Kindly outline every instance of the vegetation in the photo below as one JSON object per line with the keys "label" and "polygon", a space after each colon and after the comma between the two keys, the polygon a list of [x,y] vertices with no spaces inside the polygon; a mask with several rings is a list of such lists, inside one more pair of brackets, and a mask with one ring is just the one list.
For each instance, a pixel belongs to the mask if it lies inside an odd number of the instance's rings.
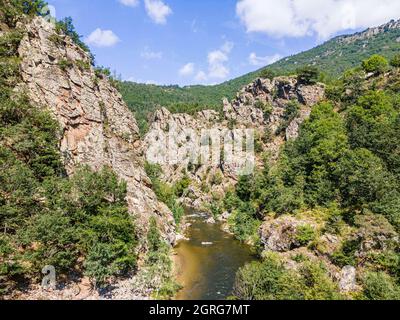
{"label": "vegetation", "polygon": [[[317,216],[319,223],[325,228],[325,232],[333,233],[342,240],[341,247],[329,256],[329,262],[341,268],[348,265],[362,268],[363,279],[361,284],[363,291],[358,297],[364,299],[399,299],[398,293],[400,289],[399,272],[399,252],[400,210],[399,155],[396,141],[400,140],[400,97],[397,89],[393,89],[393,83],[398,76],[398,71],[394,66],[391,70],[384,57],[374,56],[363,62],[363,69],[352,70],[348,72],[330,88],[328,93],[330,101],[321,102],[313,108],[310,118],[303,123],[298,139],[286,143],[277,163],[272,166],[267,162],[263,169],[248,177],[241,177],[234,192],[227,195],[222,210],[232,211],[231,229],[239,240],[253,242],[258,233],[258,226],[266,216],[277,217],[282,214],[299,215],[303,212],[318,210],[327,212]],[[340,298],[335,287],[324,269],[311,264],[307,272],[302,269],[300,278],[283,268],[281,262],[268,258],[259,263],[248,266],[239,271],[235,293],[238,298],[267,299],[335,299]],[[305,225],[297,229],[296,242],[313,250],[318,246],[318,235],[313,227]],[[315,289],[309,287],[316,282],[307,282],[302,276],[317,275],[320,282]],[[371,253],[365,247],[366,242],[373,245]],[[297,289],[294,294],[288,286],[289,282]],[[353,91],[356,80],[359,90]],[[374,72],[372,78],[366,75]]]}
{"label": "vegetation", "polygon": [[[400,42],[396,41],[400,36],[400,29],[389,29],[385,31],[367,39],[360,37],[352,39],[346,36],[334,38],[310,50],[283,59],[269,66],[221,84],[208,86],[190,86],[186,87],[149,85],[130,82],[122,82],[119,87],[124,98],[130,108],[136,115],[142,134],[147,131],[149,118],[153,112],[161,106],[166,107],[174,112],[192,113],[209,108],[220,111],[222,106],[221,102],[223,98],[233,99],[241,88],[260,76],[270,79],[278,75],[294,75],[306,69],[311,81],[322,80],[330,82],[343,75],[345,71],[358,66],[361,60],[369,58],[372,54],[378,54],[388,59],[393,59],[400,51]],[[316,78],[315,65],[322,72]],[[299,69],[299,65],[305,67]]]}
{"label": "vegetation", "polygon": [[304,67],[297,69],[298,81],[301,84],[312,85],[317,83],[319,79],[320,75],[320,71],[316,67],[310,66],[304,66]]}
{"label": "vegetation", "polygon": [[154,281],[160,282],[154,287],[158,288],[154,295],[154,299],[169,299],[181,288],[174,280],[172,274],[172,262],[170,256],[170,248],[161,237],[155,218],[151,218],[150,223],[149,230],[147,234],[147,242],[148,250],[145,261],[145,264],[148,274],[147,282]]}
{"label": "vegetation", "polygon": [[[80,168],[72,178],[68,178],[65,173],[58,148],[60,134],[58,124],[49,113],[31,104],[23,92],[14,93],[13,88],[20,81],[17,48],[23,34],[17,30],[0,37],[2,45],[0,52],[0,246],[0,294],[6,294],[19,285],[40,280],[42,268],[47,265],[54,266],[59,279],[67,278],[71,273],[86,274],[96,287],[106,284],[111,277],[123,275],[134,270],[136,265],[136,246],[137,242],[134,221],[128,212],[126,200],[126,185],[118,180],[115,174],[107,167],[96,173],[85,167]],[[6,14],[1,22],[13,24],[19,17],[23,18],[29,13],[36,14],[42,6],[41,1],[12,1],[13,6],[3,2]]]}
{"label": "vegetation", "polygon": [[261,262],[256,262],[247,265],[238,272],[234,290],[234,294],[236,298],[244,300],[337,300],[341,298],[338,288],[327,275],[323,265],[318,264],[307,261],[303,263],[298,273],[286,269],[283,262],[276,256],[270,255]]}
{"label": "vegetation", "polygon": [[363,61],[362,66],[365,72],[370,72],[376,74],[381,74],[388,70],[389,63],[387,59],[379,55],[373,55],[373,56]]}
{"label": "vegetation", "polygon": [[162,173],[162,169],[160,165],[145,163],[145,169],[148,176],[152,182],[152,186],[153,190],[158,198],[158,200],[166,204],[172,212],[176,223],[179,225],[184,214],[184,209],[177,201],[179,197],[181,197],[189,186],[190,182],[189,178],[186,175],[172,187],[169,184],[162,182],[161,177]]}
{"label": "vegetation", "polygon": [[75,28],[73,24],[73,21],[71,17],[67,17],[62,20],[56,22],[56,33],[61,34],[69,36],[75,44],[76,44],[87,53],[91,54],[92,60],[93,65],[94,63],[94,57],[91,53],[89,47],[81,40],[81,36],[77,33]]}

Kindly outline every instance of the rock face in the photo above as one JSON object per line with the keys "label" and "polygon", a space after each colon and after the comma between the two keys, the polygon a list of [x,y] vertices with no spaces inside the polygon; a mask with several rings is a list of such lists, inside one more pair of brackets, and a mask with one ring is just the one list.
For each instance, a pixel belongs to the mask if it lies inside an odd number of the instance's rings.
{"label": "rock face", "polygon": [[352,43],[356,41],[365,40],[373,37],[381,33],[385,32],[389,30],[398,29],[400,29],[400,20],[391,20],[391,21],[378,27],[370,28],[362,32],[357,33],[353,35],[339,37],[337,41],[347,43]]}
{"label": "rock face", "polygon": [[299,227],[306,226],[304,225],[313,226],[307,221],[303,221],[291,216],[283,216],[276,219],[268,220],[264,222],[260,229],[260,237],[266,251],[281,252],[285,252],[301,247],[301,244],[297,237]]}
{"label": "rock face", "polygon": [[22,86],[34,103],[39,107],[48,108],[59,122],[62,132],[60,138],[60,148],[68,174],[73,174],[79,165],[88,165],[96,171],[106,165],[112,168],[120,178],[126,181],[128,192],[127,199],[131,213],[137,216],[140,229],[144,231],[151,216],[157,217],[163,234],[170,242],[174,242],[175,229],[172,215],[165,205],[157,201],[156,197],[151,188],[151,183],[144,171],[144,161],[142,153],[142,143],[139,138],[137,122],[123,101],[117,90],[113,87],[105,76],[97,75],[91,66],[89,55],[72,42],[71,38],[55,34],[54,26],[41,18],[35,18],[30,24],[26,26],[27,34],[22,41],[19,50],[19,54],[22,60],[21,64]]}
{"label": "rock face", "polygon": [[[163,108],[155,112],[150,130],[145,138],[146,153],[149,162],[161,164],[164,174],[164,181],[172,183],[177,182],[186,173],[193,183],[183,202],[199,209],[202,203],[210,203],[212,199],[211,195],[221,194],[234,184],[235,184],[241,172],[238,168],[252,161],[257,165],[262,166],[261,155],[245,153],[232,156],[235,164],[229,163],[222,158],[219,162],[208,165],[190,165],[190,156],[174,163],[169,163],[167,151],[172,142],[167,137],[172,130],[178,132],[173,142],[179,145],[175,153],[181,155],[196,153],[196,145],[200,141],[194,141],[191,137],[194,132],[199,137],[204,130],[213,129],[210,135],[211,140],[220,135],[222,143],[226,138],[236,140],[237,134],[234,129],[254,129],[255,138],[262,146],[262,150],[271,153],[271,161],[277,160],[281,146],[288,140],[297,138],[300,126],[306,118],[310,116],[312,106],[317,103],[324,97],[325,89],[322,84],[310,85],[300,85],[295,77],[280,77],[272,80],[266,79],[258,79],[243,88],[232,102],[223,99],[223,114],[210,110],[204,110],[192,116],[187,114],[171,114],[167,109]],[[288,105],[294,102],[299,105],[298,113],[288,121],[285,117]],[[277,132],[283,124],[287,125],[283,132]],[[266,132],[270,132],[268,139],[264,139]]]}

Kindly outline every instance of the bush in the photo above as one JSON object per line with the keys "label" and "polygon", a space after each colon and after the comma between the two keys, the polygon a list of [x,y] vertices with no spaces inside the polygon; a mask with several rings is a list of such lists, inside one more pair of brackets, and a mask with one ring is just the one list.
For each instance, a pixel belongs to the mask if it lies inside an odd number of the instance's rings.
{"label": "bush", "polygon": [[377,75],[381,74],[387,71],[388,69],[389,63],[387,59],[379,55],[374,55],[369,58],[363,61],[362,63],[362,67],[364,71],[369,73],[373,73]]}
{"label": "bush", "polygon": [[372,300],[400,300],[400,288],[390,276],[382,272],[375,273],[371,272],[365,276],[364,283],[364,294],[367,299]]}
{"label": "bush", "polygon": [[250,203],[242,203],[233,213],[230,219],[231,229],[237,239],[244,242],[249,240],[256,235],[259,227],[260,227],[261,223],[256,216],[256,212]]}
{"label": "bush", "polygon": [[395,68],[400,68],[400,54],[395,55],[392,59],[391,58],[390,65]]}
{"label": "bush", "polygon": [[305,261],[300,268],[298,273],[285,269],[283,262],[274,255],[270,255],[262,262],[253,262],[240,269],[237,274],[233,293],[237,299],[246,300],[337,300],[342,298],[337,287],[329,277],[325,269],[322,265]]}
{"label": "bush", "polygon": [[58,63],[58,67],[59,66],[61,70],[66,71],[68,69],[72,68],[73,66],[73,62],[70,60],[65,59],[61,59]]}
{"label": "bush", "polygon": [[182,196],[187,189],[190,183],[190,180],[187,175],[174,186],[171,186],[166,183],[162,182],[160,178],[162,174],[162,169],[160,165],[145,163],[145,170],[148,176],[152,182],[152,188],[156,195],[158,200],[166,204],[172,212],[174,217],[175,222],[179,225],[180,222],[184,214],[184,208],[177,202],[177,197]]}
{"label": "bush", "polygon": [[300,243],[301,246],[305,246],[309,244],[310,242],[314,241],[316,237],[316,233],[313,227],[309,225],[305,225],[299,227],[296,234],[296,241]]}
{"label": "bush", "polygon": [[281,262],[276,257],[270,256],[262,262],[255,262],[248,264],[237,272],[233,293],[236,299],[243,300],[302,300],[304,296],[302,295],[300,282],[298,277],[293,273],[286,270]]}
{"label": "bush", "polygon": [[318,81],[320,75],[320,71],[316,67],[310,66],[305,66],[303,67],[296,70],[296,71],[298,78],[298,82],[301,84],[309,85],[316,84]]}
{"label": "bush", "polygon": [[267,79],[272,80],[279,75],[278,74],[276,71],[266,68],[260,72],[259,77]]}

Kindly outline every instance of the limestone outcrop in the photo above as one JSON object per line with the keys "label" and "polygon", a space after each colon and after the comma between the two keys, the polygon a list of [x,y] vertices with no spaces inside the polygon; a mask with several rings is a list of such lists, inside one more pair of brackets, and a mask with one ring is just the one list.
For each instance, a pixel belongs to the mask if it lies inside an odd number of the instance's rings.
{"label": "limestone outcrop", "polygon": [[79,165],[87,165],[96,170],[106,166],[111,167],[119,177],[127,182],[127,199],[131,213],[136,216],[139,229],[145,231],[149,217],[156,217],[166,239],[173,243],[175,238],[175,227],[171,212],[165,205],[159,202],[151,188],[151,183],[144,170],[144,162],[142,146],[136,121],[117,90],[113,87],[107,77],[98,73],[91,65],[89,55],[79,47],[68,37],[55,32],[54,25],[38,17],[25,27],[27,32],[19,47],[19,54],[21,61],[22,89],[26,91],[33,103],[39,107],[48,108],[58,121],[61,127],[60,148],[68,175],[73,174]]}

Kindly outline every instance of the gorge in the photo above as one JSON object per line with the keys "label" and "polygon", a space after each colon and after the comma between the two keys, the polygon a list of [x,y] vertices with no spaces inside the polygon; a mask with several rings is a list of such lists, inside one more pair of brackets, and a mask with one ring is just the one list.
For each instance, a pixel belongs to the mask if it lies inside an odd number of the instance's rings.
{"label": "gorge", "polygon": [[[391,22],[385,26],[335,40],[342,50],[341,60],[355,43],[380,40],[389,35],[388,56],[372,55],[345,66],[354,68],[329,81],[320,74],[315,59],[293,70],[294,58],[288,58],[289,71],[277,74],[257,73],[234,96],[222,99],[217,107],[186,108],[179,105],[179,112],[167,105],[156,108],[146,120],[147,130],[140,132],[135,113],[128,107],[129,85],[114,78],[107,69],[96,67],[91,52],[80,39],[69,20],[49,21],[39,14],[43,4],[39,1],[0,0],[0,227],[0,294],[2,299],[129,300],[163,299],[198,300],[400,300],[400,186],[399,182],[400,96],[400,62],[399,23]],[[193,161],[191,139],[187,132],[202,138],[198,145],[212,149],[216,136],[223,137],[217,162],[212,164]],[[243,130],[250,130],[254,136],[254,148],[245,151],[242,139],[231,163],[225,160],[227,141],[234,142]],[[53,265],[57,278],[57,286],[48,290],[41,287],[42,269]],[[169,163],[165,149],[174,143],[178,161]],[[251,158],[255,169],[245,174],[237,168]],[[175,129],[176,140],[165,142],[164,137]],[[204,137],[201,132],[214,132]]]}

